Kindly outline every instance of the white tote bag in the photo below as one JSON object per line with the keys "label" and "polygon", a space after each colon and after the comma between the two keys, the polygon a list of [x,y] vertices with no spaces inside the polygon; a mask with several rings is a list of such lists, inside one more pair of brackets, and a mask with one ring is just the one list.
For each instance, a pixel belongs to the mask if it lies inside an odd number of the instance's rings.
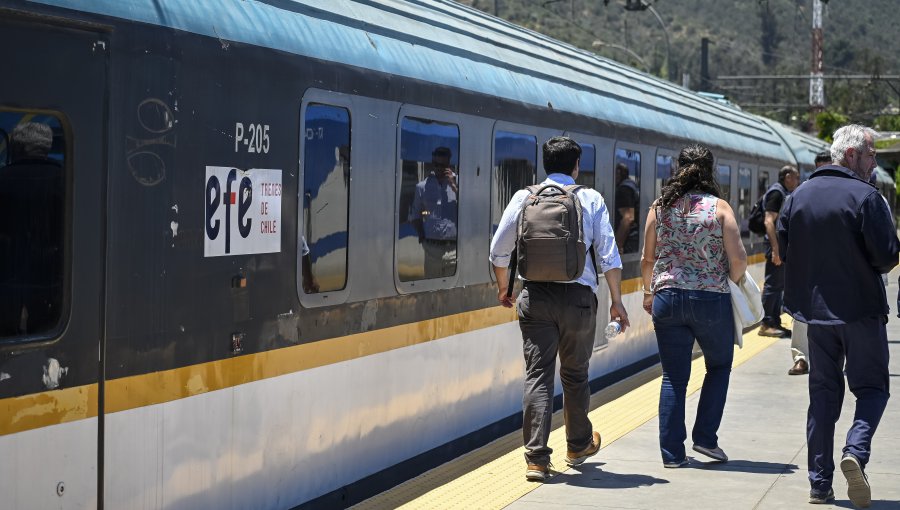
{"label": "white tote bag", "polygon": [[735,337],[734,341],[737,346],[742,348],[742,343],[743,329],[751,327],[760,322],[764,316],[764,312],[761,301],[761,293],[758,286],[750,274],[746,272],[738,283],[733,283],[729,277],[728,281],[731,293],[731,298],[735,327]]}

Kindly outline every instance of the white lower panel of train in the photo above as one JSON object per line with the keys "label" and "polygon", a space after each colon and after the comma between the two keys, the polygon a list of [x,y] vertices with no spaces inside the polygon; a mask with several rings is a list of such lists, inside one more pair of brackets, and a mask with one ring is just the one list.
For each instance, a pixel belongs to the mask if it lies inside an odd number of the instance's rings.
{"label": "white lower panel of train", "polygon": [[97,509],[97,418],[82,420],[0,436],[0,508],[5,510],[60,509]]}
{"label": "white lower panel of train", "polygon": [[[520,411],[523,387],[523,359],[518,325],[510,323],[327,366],[260,381],[163,404],[107,415],[106,504],[115,509],[286,508],[315,498],[467,434]],[[591,369],[593,378],[653,354],[656,349],[652,334],[619,338],[595,354]]]}
{"label": "white lower panel of train", "polygon": [[[523,384],[523,358],[518,323],[509,323],[313,369],[275,377],[157,405],[106,415],[105,506],[112,509],[287,508],[309,501],[521,411]],[[87,419],[0,437],[0,489],[4,509],[96,508],[97,419]],[[641,293],[624,296],[633,328],[596,351],[590,365],[592,380],[655,354],[657,350],[649,316],[641,308]],[[762,264],[756,264],[751,271],[761,284]],[[600,317],[608,316],[602,299]],[[562,390],[557,377],[556,394]],[[63,496],[56,495],[61,482]]]}

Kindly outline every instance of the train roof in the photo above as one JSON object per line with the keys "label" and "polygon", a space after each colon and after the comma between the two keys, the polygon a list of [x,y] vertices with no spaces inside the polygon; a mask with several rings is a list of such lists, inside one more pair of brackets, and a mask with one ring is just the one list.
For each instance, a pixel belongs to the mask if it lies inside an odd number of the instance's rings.
{"label": "train roof", "polygon": [[799,165],[815,168],[815,158],[818,153],[824,151],[829,150],[830,146],[827,142],[770,119],[762,119],[768,124],[778,133],[790,149],[796,160]]}
{"label": "train roof", "polygon": [[465,89],[541,107],[581,114],[615,124],[717,145],[751,155],[781,160],[792,160],[788,148],[778,140],[769,124],[757,117],[723,105],[668,82],[449,0],[205,0],[201,2],[160,2],[152,0],[36,0],[41,3],[187,31],[224,40],[272,48],[286,52]]}

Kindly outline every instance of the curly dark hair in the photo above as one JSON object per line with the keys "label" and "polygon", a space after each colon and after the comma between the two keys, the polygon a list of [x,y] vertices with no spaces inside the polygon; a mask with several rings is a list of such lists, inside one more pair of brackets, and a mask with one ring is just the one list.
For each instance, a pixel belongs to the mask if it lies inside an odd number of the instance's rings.
{"label": "curly dark hair", "polygon": [[678,157],[678,171],[674,178],[663,188],[657,205],[663,207],[670,207],[687,192],[694,190],[707,193],[717,197],[721,195],[720,189],[715,177],[714,168],[714,157],[709,148],[698,144],[692,144],[683,148]]}

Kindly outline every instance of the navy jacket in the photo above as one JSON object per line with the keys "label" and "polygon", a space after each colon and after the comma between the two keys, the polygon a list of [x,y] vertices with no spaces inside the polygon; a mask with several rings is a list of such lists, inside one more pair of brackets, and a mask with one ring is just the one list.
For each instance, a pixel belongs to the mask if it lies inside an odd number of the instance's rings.
{"label": "navy jacket", "polygon": [[794,190],[783,206],[777,228],[782,257],[786,264],[784,306],[793,317],[803,322],[828,325],[849,323],[867,317],[886,316],[889,310],[881,275],[897,265],[900,246],[888,207],[874,186],[858,178],[847,168],[835,164],[818,168],[807,181]]}

